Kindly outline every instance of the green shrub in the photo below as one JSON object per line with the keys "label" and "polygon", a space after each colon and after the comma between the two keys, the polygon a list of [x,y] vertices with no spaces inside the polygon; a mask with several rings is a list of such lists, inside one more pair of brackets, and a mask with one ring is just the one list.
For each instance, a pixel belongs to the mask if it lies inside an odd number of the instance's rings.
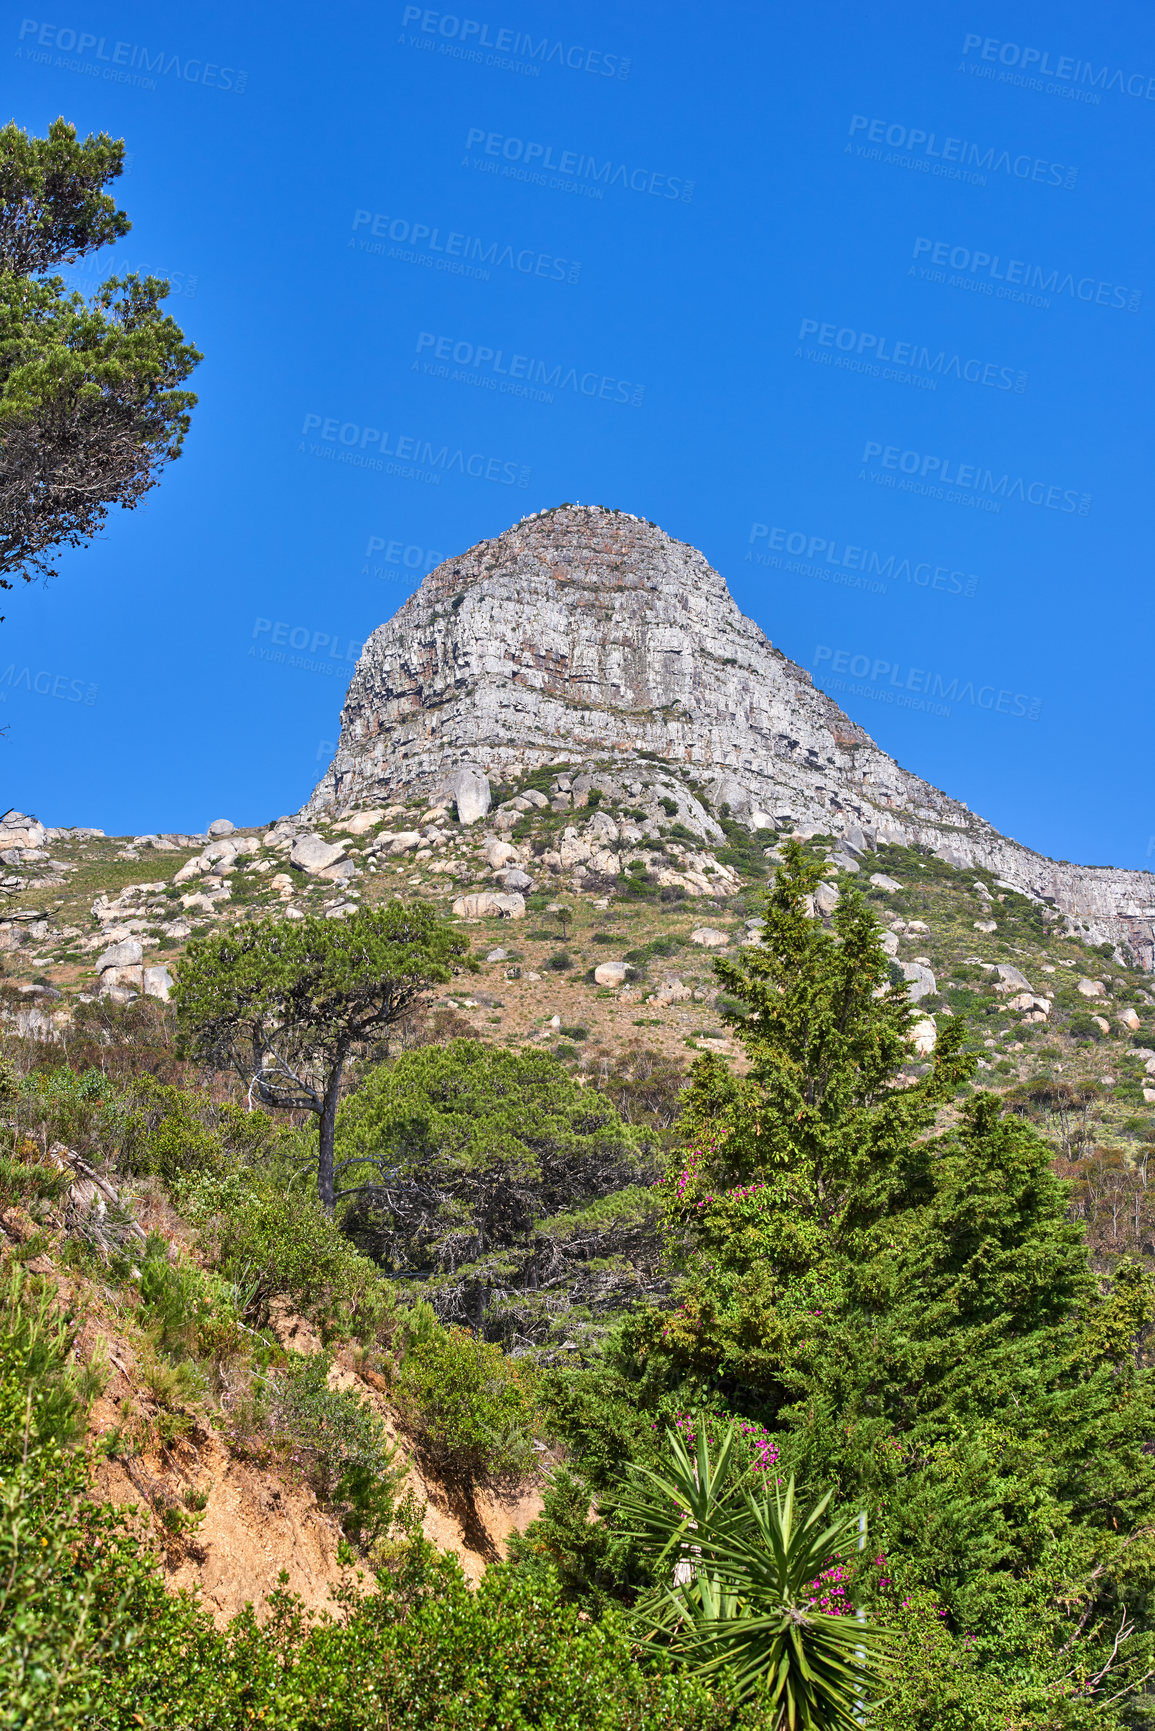
{"label": "green shrub", "polygon": [[80,1731],[80,1727],[144,1724],[138,1706],[160,1695],[162,1716],[186,1725],[216,1722],[195,1709],[202,1696],[192,1680],[214,1674],[205,1665],[205,1646],[220,1645],[208,1618],[183,1594],[167,1594],[156,1560],[142,1551],[114,1509],[96,1507],[86,1499],[86,1461],[69,1448],[81,1425],[90,1388],[69,1364],[72,1330],[53,1310],[50,1297],[16,1275],[0,1298],[0,1726],[6,1731]]}
{"label": "green shrub", "polygon": [[399,1399],[427,1454],[450,1475],[465,1482],[525,1474],[534,1465],[533,1434],[537,1416],[532,1373],[492,1345],[454,1327],[427,1338],[406,1356],[396,1387]]}
{"label": "green shrub", "polygon": [[296,1364],[288,1375],[277,1378],[269,1415],[279,1443],[290,1452],[293,1462],[304,1470],[318,1495],[340,1512],[345,1535],[365,1549],[385,1536],[393,1520],[395,1496],[405,1470],[379,1416],[352,1391],[329,1388],[327,1379],[331,1361],[327,1354],[318,1354]]}
{"label": "green shrub", "polygon": [[354,1338],[367,1341],[392,1330],[395,1305],[392,1289],[371,1261],[355,1248],[323,1210],[313,1192],[281,1187],[244,1192],[234,1198],[227,1213],[219,1214],[206,1234],[218,1271],[248,1295],[247,1310],[262,1326],[268,1323],[270,1301],[281,1296],[319,1325],[324,1338]]}
{"label": "green shrub", "polygon": [[150,1239],[140,1266],[140,1318],[157,1350],[175,1364],[186,1358],[224,1360],[245,1348],[247,1338],[239,1320],[245,1299],[235,1285],[214,1272],[203,1270],[187,1260],[170,1263],[163,1240]]}

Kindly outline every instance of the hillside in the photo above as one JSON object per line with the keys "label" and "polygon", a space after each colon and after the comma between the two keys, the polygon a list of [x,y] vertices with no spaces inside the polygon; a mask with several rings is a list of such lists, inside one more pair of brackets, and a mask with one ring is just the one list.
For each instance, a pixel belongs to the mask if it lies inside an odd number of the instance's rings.
{"label": "hillside", "polygon": [[622,514],[562,507],[444,564],[368,643],[349,690],[335,762],[302,812],[244,831],[221,819],[208,834],[107,838],[90,831],[49,830],[16,812],[5,817],[0,945],[8,970],[7,1015],[19,1032],[64,1039],[76,1013],[92,1022],[144,993],[163,999],[187,938],[226,921],[317,912],[333,918],[391,896],[423,896],[469,926],[482,971],[467,989],[439,994],[429,1027],[516,1046],[539,1042],[580,1072],[627,1084],[658,1065],[667,1096],[695,1050],[733,1053],[710,963],[754,937],[762,890],[787,838],[800,838],[826,861],[832,894],[851,881],[866,892],[927,1016],[966,1015],[989,1083],[1087,1085],[1096,1138],[1123,1156],[1149,1131],[1155,1027],[1151,1012],[1150,874],[1056,865],[1004,839],[963,807],[900,770],[742,616],[701,556]]}
{"label": "hillside", "polygon": [[[85,1469],[85,1499],[127,1504],[149,1623],[177,1619],[158,1676],[208,1642],[194,1686],[267,1640],[288,1670],[346,1620],[361,1642],[444,1613],[488,1654],[516,1650],[531,1623],[549,1685],[569,1688],[568,1640],[604,1640],[608,1678],[649,1701],[644,1720],[620,1705],[605,1725],[769,1728],[723,1692],[668,1715],[661,1672],[638,1671],[633,1611],[654,1581],[616,1512],[623,1462],[655,1468],[669,1428],[738,1423],[734,1484],[759,1485],[780,1460],[816,1495],[836,1482],[870,1503],[881,1550],[854,1590],[911,1638],[900,1662],[906,1705],[880,1727],[929,1731],[966,1695],[965,1731],[1003,1719],[1045,1731],[1055,1694],[1082,1700],[1141,1662],[1112,1625],[1155,1500],[1147,1479],[1155,1221],[1146,1179],[1155,1133],[1155,1023],[1149,875],[1043,861],[900,769],[743,618],[701,556],[622,514],[562,507],[446,563],[369,643],[350,687],[335,761],[303,810],[248,829],[220,817],[204,832],[110,837],[10,812],[1,820],[0,1325],[12,1388],[0,1383],[0,1456],[17,1461],[31,1396]],[[317,1203],[313,1119],[258,1110],[238,1078],[180,1055],[169,995],[190,939],[258,921],[345,920],[398,899],[427,902],[470,944],[471,959],[348,1070],[335,1141],[346,1163],[389,1157],[331,1218]],[[996,1502],[1008,1568],[950,1552],[956,1506],[984,1542]],[[832,1554],[800,1588],[846,1612],[844,1557]],[[428,1656],[416,1634],[405,1672],[380,1662],[410,1707]],[[285,1725],[328,1725],[329,1659],[307,1713]],[[880,1228],[870,1159],[884,1172],[897,1237]],[[1019,1636],[1016,1605],[1043,1569],[1049,1584]],[[841,1063],[855,1080],[808,1118]],[[848,1149],[837,1207],[821,1198]],[[489,1643],[489,1593],[507,1645]],[[1061,1567],[1046,1547],[1070,1523]],[[767,892],[798,884],[791,912]]]}

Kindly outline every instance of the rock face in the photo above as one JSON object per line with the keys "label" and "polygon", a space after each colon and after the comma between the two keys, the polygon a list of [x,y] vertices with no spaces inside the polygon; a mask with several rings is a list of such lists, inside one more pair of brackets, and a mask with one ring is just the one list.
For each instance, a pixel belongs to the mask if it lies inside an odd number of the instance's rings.
{"label": "rock face", "polygon": [[491,783],[554,761],[631,765],[657,761],[751,828],[803,828],[836,833],[856,852],[879,841],[923,845],[957,868],[980,867],[1067,915],[1089,942],[1127,943],[1141,966],[1155,965],[1155,882],[1150,873],[1054,862],[1000,835],[990,824],[893,761],[738,610],[723,579],[700,553],[634,516],[597,508],[564,507],[540,513],[434,569],[400,611],[368,639],[347,694],[337,754],[302,815],[315,820],[415,796],[453,798],[463,824],[487,814]]}

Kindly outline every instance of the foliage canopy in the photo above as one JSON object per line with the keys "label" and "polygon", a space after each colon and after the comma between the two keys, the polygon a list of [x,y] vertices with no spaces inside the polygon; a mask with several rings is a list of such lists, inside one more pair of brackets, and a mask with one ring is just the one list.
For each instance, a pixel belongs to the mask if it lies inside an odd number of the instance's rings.
{"label": "foliage canopy", "polygon": [[103,188],[123,171],[124,145],[103,133],[80,142],[75,128],[59,118],[41,140],[10,123],[0,130],[0,586],[11,588],[10,576],[52,575],[51,550],[62,544],[77,546],[97,533],[113,504],[133,509],[157,480],[164,465],[179,456],[196,397],[182,387],[201,357],[161,306],[169,284],[154,277],[109,278],[90,302],[65,290],[62,278],[42,274],[121,238],[132,225]]}
{"label": "foliage canopy", "polygon": [[343,921],[312,917],[295,922],[266,919],[229,927],[191,941],[183,958],[174,995],[182,1051],[219,1069],[232,1069],[248,1088],[250,1099],[273,1108],[311,1112],[319,1121],[318,1196],[330,1213],[337,1198],[333,1151],[334,1130],[345,1066],[351,1056],[375,1051],[387,1038],[390,1029],[417,1004],[432,984],[445,982],[468,963],[468,941],[424,904],[395,902],[359,910]]}

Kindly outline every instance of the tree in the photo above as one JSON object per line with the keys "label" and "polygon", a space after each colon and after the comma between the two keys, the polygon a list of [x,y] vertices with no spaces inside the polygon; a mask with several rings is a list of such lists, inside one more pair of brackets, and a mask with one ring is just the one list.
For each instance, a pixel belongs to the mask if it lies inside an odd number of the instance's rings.
{"label": "tree", "polygon": [[55,575],[49,554],[53,546],[82,544],[99,530],[113,504],[132,509],[158,480],[161,467],[179,455],[196,397],[181,387],[201,357],[160,307],[169,285],[156,277],[109,278],[89,305],[79,293],[66,293],[61,277],[42,275],[122,237],[132,226],[103,188],[123,171],[124,144],[102,133],[79,142],[75,128],[59,118],[39,140],[11,123],[0,130],[0,574],[0,586],[11,588],[10,576]]}
{"label": "tree", "polygon": [[539,1051],[512,1052],[462,1039],[404,1053],[375,1071],[341,1109],[336,1137],[341,1169],[364,1176],[344,1226],[389,1269],[424,1278],[428,1296],[444,1320],[467,1322],[478,1332],[491,1331],[511,1345],[541,1344],[552,1322],[567,1332],[574,1326],[568,1307],[582,1299],[600,1309],[638,1291],[657,1266],[658,1246],[654,1197],[641,1183],[655,1175],[653,1155],[605,1097],[577,1081],[553,1055]]}
{"label": "tree", "polygon": [[394,903],[359,911],[343,921],[312,917],[296,922],[265,920],[228,928],[190,942],[180,967],[175,993],[180,1051],[221,1069],[232,1068],[248,1088],[249,1099],[279,1110],[307,1110],[319,1118],[318,1196],[330,1214],[338,1198],[334,1167],[334,1132],[345,1066],[351,1055],[376,1049],[433,984],[446,982],[470,963],[467,939],[422,903]]}
{"label": "tree", "polygon": [[[625,1323],[618,1363],[585,1374],[623,1402],[632,1386],[657,1417],[677,1402],[762,1423],[808,1496],[836,1485],[839,1497],[872,1509],[880,1573],[866,1595],[912,1635],[899,1657],[895,1699],[879,1710],[878,1724],[908,1730],[1007,1722],[1028,1727],[1118,1725],[1155,1670],[1155,1378],[1142,1365],[1142,1342],[1155,1314],[1151,1279],[1134,1264],[1121,1264],[1111,1282],[1096,1277],[1045,1140],[994,1094],[962,1091],[972,1068],[961,1018],[940,1028],[933,1066],[911,1081],[910,1007],[889,976],[877,929],[861,894],[845,892],[828,927],[809,913],[816,869],[790,847],[767,898],[761,943],[716,969],[736,1007],[729,1016],[749,1061],[740,1077],[715,1059],[694,1065],[684,1120],[687,1145],[664,1181],[671,1261],[681,1274],[671,1309],[638,1312]],[[600,1459],[596,1437],[575,1453],[578,1470]],[[934,1654],[934,1677],[918,1671],[918,1653]]]}

